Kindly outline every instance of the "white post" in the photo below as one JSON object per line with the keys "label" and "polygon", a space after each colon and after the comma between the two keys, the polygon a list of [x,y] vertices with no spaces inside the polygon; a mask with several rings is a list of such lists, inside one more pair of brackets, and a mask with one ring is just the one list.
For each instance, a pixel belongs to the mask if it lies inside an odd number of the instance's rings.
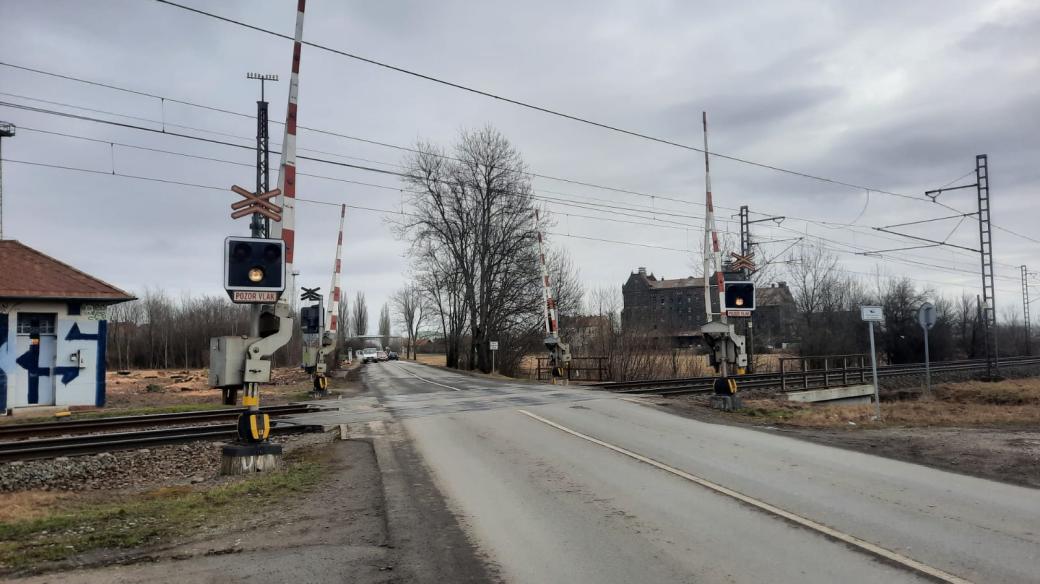
{"label": "white post", "polygon": [[876,419],[880,421],[881,417],[879,395],[879,390],[877,372],[876,354],[874,336],[874,330],[873,321],[868,321],[870,340],[870,344],[872,368],[874,392]]}
{"label": "white post", "polygon": [[926,381],[926,393],[930,393],[931,389],[930,380],[930,365],[929,342],[928,328],[926,325],[924,329],[925,357]]}

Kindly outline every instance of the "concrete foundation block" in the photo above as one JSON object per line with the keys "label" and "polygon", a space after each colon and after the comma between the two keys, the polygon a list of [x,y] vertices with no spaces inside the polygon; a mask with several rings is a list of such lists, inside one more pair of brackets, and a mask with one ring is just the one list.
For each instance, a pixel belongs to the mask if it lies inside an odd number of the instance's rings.
{"label": "concrete foundation block", "polygon": [[865,384],[843,387],[790,392],[786,394],[788,401],[807,403],[825,403],[829,405],[872,403],[874,390],[872,385]]}
{"label": "concrete foundation block", "polygon": [[282,454],[282,447],[278,444],[264,443],[262,444],[234,444],[225,446],[222,451],[221,475],[238,475],[269,471],[278,468]]}
{"label": "concrete foundation block", "polygon": [[712,395],[710,399],[710,408],[725,411],[735,411],[742,408],[742,402],[739,396],[735,395]]}

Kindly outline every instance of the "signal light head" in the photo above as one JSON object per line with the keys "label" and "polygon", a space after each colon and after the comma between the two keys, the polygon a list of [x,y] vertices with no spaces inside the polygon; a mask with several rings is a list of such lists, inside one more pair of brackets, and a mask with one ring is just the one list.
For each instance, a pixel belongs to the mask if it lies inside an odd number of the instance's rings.
{"label": "signal light head", "polygon": [[264,270],[259,267],[254,267],[248,271],[248,276],[249,280],[253,282],[259,282],[263,280],[264,276]]}
{"label": "signal light head", "polygon": [[737,297],[735,300],[735,305],[738,306],[743,306],[744,304],[744,299],[741,297]]}

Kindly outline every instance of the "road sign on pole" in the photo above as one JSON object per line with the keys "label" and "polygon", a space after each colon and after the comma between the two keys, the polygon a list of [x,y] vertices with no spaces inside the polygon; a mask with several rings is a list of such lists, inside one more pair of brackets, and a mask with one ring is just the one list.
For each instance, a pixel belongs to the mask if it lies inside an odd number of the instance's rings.
{"label": "road sign on pole", "polygon": [[919,324],[922,328],[924,336],[925,364],[926,382],[925,389],[926,393],[930,393],[931,389],[930,378],[930,362],[929,339],[929,331],[935,324],[937,320],[937,315],[933,304],[926,302],[920,308],[917,315]]}
{"label": "road sign on pole", "polygon": [[495,354],[499,347],[498,341],[489,341],[489,348],[492,354],[492,372],[496,371],[495,370]]}
{"label": "road sign on pole", "polygon": [[879,395],[879,389],[877,373],[876,353],[874,335],[874,322],[882,322],[884,319],[882,306],[861,306],[861,320],[868,323],[870,342],[870,349],[874,390],[875,416],[877,420],[881,419]]}

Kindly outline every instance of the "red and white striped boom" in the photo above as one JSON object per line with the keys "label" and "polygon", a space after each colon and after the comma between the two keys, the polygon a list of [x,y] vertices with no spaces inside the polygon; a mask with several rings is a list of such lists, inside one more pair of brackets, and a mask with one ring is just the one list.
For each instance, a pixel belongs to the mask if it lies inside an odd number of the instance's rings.
{"label": "red and white striped boom", "polygon": [[342,247],[346,205],[341,205],[341,213],[340,224],[333,267],[332,282],[330,288],[331,293],[328,305],[328,311],[326,320],[329,324],[328,331],[332,334],[333,342],[335,342],[338,327],[339,307],[341,292],[340,287]]}
{"label": "red and white striped boom", "polygon": [[705,209],[705,234],[703,254],[704,266],[703,273],[705,305],[707,322],[713,322],[709,278],[713,270],[714,271],[719,299],[720,315],[721,322],[726,322],[726,314],[724,308],[724,276],[722,270],[722,257],[714,214],[712,191],[710,177],[710,172],[708,142],[708,133],[706,112],[702,112],[702,117],[704,137],[704,153],[706,190]]}
{"label": "red and white striped boom", "polygon": [[535,213],[539,258],[541,270],[543,293],[543,308],[546,333],[550,336],[554,337],[558,339],[559,335],[557,323],[557,315],[555,301],[552,295],[543,245],[543,238],[540,224],[539,211],[535,208]]}
{"label": "red and white striped boom", "polygon": [[296,138],[300,58],[302,50],[302,38],[306,0],[298,0],[288,101],[278,184],[281,194],[278,198],[278,204],[282,209],[282,220],[272,224],[271,237],[280,238],[285,242],[286,290],[295,290],[294,262],[296,177]]}

